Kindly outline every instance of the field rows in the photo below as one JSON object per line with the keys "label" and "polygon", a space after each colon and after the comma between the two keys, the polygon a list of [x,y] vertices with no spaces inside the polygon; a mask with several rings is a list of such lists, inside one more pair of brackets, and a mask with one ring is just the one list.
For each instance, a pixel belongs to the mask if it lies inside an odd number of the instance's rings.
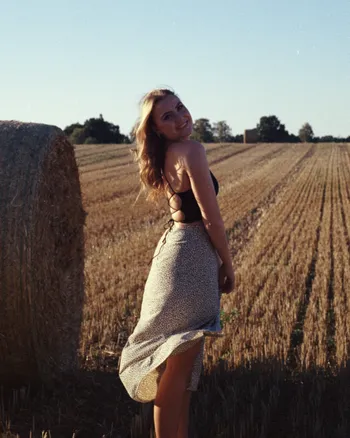
{"label": "field rows", "polygon": [[[236,293],[224,300],[224,309],[237,308],[239,314],[233,326],[225,328],[231,331],[233,336],[226,339],[224,350],[230,352],[237,362],[274,355],[280,358],[286,358],[289,343],[288,339],[290,324],[282,318],[275,319],[279,315],[275,306],[282,307],[293,319],[292,306],[297,303],[297,291],[290,287],[294,276],[298,274],[297,268],[291,259],[295,243],[299,238],[301,230],[305,233],[305,227],[307,211],[306,204],[310,207],[312,203],[310,197],[313,191],[312,185],[306,189],[313,180],[317,157],[312,156],[306,163],[293,185],[289,186],[282,199],[269,209],[255,235],[254,239],[241,255],[242,263],[236,271],[237,278]],[[285,298],[287,293],[295,293],[295,299],[290,302]]]}
{"label": "field rows", "polygon": [[[149,269],[148,262],[152,256],[155,245],[163,230],[163,226],[169,218],[169,212],[165,201],[163,209],[157,210],[143,201],[133,207],[131,205],[135,195],[130,195],[130,189],[138,176],[135,170],[132,177],[108,183],[115,186],[115,190],[119,190],[121,185],[128,186],[128,194],[117,199],[107,199],[102,185],[94,186],[87,182],[89,196],[99,199],[89,208],[88,225],[89,232],[86,237],[86,276],[88,299],[87,313],[84,323],[84,328],[89,335],[84,336],[84,340],[99,338],[104,345],[115,341],[115,327],[120,327],[120,321],[124,320],[123,330],[129,331],[133,329],[129,321],[134,321],[141,304],[143,286]],[[303,149],[293,158],[293,151],[283,150],[280,145],[272,145],[264,151],[254,146],[255,154],[251,154],[250,149],[248,159],[241,153],[243,164],[233,157],[212,167],[220,182],[220,205],[226,223],[233,223],[261,201],[273,190],[278,183],[293,167],[305,153]],[[231,175],[226,179],[220,177],[220,166],[229,166],[232,159],[232,174],[239,174],[242,181],[235,192],[233,205],[229,195],[229,190],[231,183]],[[263,175],[271,172],[273,159],[270,154],[283,156],[275,174],[263,180]],[[244,198],[244,193],[251,193],[258,183],[260,188],[255,196],[251,196],[238,210],[239,200]],[[105,273],[97,282],[92,279],[96,271]],[[93,315],[104,315],[98,325],[93,322]],[[235,209],[233,214],[229,214],[229,218],[224,216],[232,204]],[[117,305],[111,306],[115,301],[116,287],[120,296]],[[251,169],[243,174],[242,170],[250,164]],[[124,318],[126,313],[134,315],[133,319]],[[85,170],[83,166],[82,171],[83,189]],[[109,269],[104,268],[108,259]],[[212,156],[216,152],[216,148],[212,148]],[[97,333],[90,327],[93,323]],[[98,194],[92,191],[98,189]],[[256,169],[256,176],[252,169]],[[113,332],[109,333],[112,326]]]}
{"label": "field rows", "polygon": [[[350,144],[211,144],[206,146],[209,165],[220,184],[218,200],[227,231],[236,278],[235,291],[221,298],[225,337],[206,340],[203,374],[198,392],[193,395],[192,419],[196,427],[192,438],[349,438],[350,432]],[[128,397],[117,375],[120,353],[127,337],[133,330],[138,320],[144,287],[154,249],[170,216],[165,198],[157,208],[142,197],[134,204],[139,189],[137,168],[129,151],[130,145],[83,145],[76,148],[85,209],[88,213],[85,231],[85,283],[86,297],[81,337],[81,374],[73,389],[68,381],[64,396],[40,398],[26,406],[27,423],[39,418],[41,426],[61,430],[65,421],[66,431],[78,425],[97,432],[92,436],[148,438],[152,415],[152,404],[139,405]],[[0,399],[0,432],[5,411]],[[52,434],[53,438],[70,436]]]}

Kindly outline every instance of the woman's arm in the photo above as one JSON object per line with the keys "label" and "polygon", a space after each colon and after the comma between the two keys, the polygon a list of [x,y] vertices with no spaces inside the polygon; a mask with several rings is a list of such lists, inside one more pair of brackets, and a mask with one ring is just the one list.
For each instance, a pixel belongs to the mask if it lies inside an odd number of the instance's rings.
{"label": "woman's arm", "polygon": [[230,253],[224,223],[220,211],[215,191],[212,180],[204,146],[199,142],[188,140],[188,148],[186,148],[186,155],[184,158],[184,166],[190,180],[192,190],[202,214],[202,219],[206,229],[212,242],[215,247],[220,258],[223,263],[228,266],[232,266],[232,261]]}

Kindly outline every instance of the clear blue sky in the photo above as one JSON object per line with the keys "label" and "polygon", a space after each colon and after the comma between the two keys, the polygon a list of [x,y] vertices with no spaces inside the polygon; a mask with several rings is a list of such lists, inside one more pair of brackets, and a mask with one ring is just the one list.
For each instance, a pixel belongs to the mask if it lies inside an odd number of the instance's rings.
{"label": "clear blue sky", "polygon": [[290,132],[297,133],[303,122],[310,121],[316,135],[350,136],[350,0],[179,0],[175,1],[157,0],[62,0],[54,2],[49,0],[0,0],[0,119],[13,119],[53,124],[63,128],[69,124],[102,114],[106,120],[119,125],[122,133],[128,134],[138,115],[138,103],[143,94],[154,87],[170,86],[178,93],[195,118],[206,117],[211,121],[226,120],[231,127],[233,134],[242,133],[245,128],[255,127],[261,116],[275,114]]}

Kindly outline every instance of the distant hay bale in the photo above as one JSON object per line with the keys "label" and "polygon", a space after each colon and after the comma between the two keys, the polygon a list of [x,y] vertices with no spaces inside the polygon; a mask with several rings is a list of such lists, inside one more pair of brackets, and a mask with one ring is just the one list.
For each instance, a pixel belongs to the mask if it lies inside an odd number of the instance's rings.
{"label": "distant hay bale", "polygon": [[41,124],[0,121],[0,384],[10,383],[48,382],[58,374],[72,371],[76,368],[84,293],[84,227],[85,215],[82,204],[79,176],[73,148],[59,128]]}
{"label": "distant hay bale", "polygon": [[244,132],[244,143],[257,143],[258,141],[258,132],[256,128],[254,129],[246,129]]}

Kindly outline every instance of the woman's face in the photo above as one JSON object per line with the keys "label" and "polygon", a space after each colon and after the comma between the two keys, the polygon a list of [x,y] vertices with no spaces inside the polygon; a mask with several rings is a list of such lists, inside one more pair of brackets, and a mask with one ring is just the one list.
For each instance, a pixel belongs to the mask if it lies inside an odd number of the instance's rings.
{"label": "woman's face", "polygon": [[175,141],[186,139],[191,135],[193,127],[191,115],[187,109],[176,96],[169,95],[164,98],[155,105],[153,109],[152,116],[156,131],[168,140]]}

